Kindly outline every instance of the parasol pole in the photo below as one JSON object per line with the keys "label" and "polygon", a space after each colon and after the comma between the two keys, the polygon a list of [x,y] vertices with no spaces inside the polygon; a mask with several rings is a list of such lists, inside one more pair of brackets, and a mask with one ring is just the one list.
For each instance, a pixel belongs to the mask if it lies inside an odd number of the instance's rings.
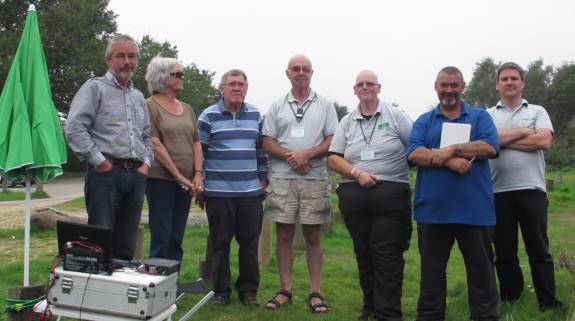
{"label": "parasol pole", "polygon": [[24,248],[24,287],[29,286],[29,281],[30,247],[30,231],[31,209],[32,204],[31,201],[31,195],[30,178],[26,178],[26,183],[25,181],[26,186],[25,203],[25,225]]}

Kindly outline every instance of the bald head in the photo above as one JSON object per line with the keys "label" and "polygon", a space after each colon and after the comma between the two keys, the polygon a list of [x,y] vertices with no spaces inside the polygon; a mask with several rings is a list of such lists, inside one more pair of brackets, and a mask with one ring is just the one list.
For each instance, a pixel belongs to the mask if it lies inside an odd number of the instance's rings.
{"label": "bald head", "polygon": [[377,75],[372,71],[370,70],[364,70],[360,72],[359,73],[356,78],[356,83],[361,82],[359,81],[367,80],[371,81],[375,83],[379,83]]}
{"label": "bald head", "polygon": [[292,57],[289,61],[286,71],[286,75],[290,81],[292,85],[292,89],[302,92],[302,95],[309,94],[311,78],[313,74],[313,71],[311,61],[305,56],[301,54],[297,54]]}
{"label": "bald head", "polygon": [[302,54],[297,54],[293,56],[292,56],[288,62],[288,66],[287,67],[288,69],[293,66],[296,65],[308,65],[309,67],[313,67],[312,66],[310,59],[306,56]]}

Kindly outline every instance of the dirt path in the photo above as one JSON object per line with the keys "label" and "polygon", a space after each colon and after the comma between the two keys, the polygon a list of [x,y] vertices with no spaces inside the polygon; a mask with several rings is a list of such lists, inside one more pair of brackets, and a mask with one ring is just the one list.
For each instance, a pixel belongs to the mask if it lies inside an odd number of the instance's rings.
{"label": "dirt path", "polygon": [[[52,198],[44,199],[32,200],[32,211],[39,209],[53,206],[83,196],[84,180],[81,176],[76,178],[59,178],[44,185],[45,192],[49,194]],[[7,201],[5,202],[0,202],[0,229],[15,228],[19,228],[24,226],[24,218],[25,214],[24,201]],[[188,220],[188,225],[207,225],[207,219],[205,212],[194,206],[193,205]],[[148,219],[148,212],[142,212],[142,223],[147,223]],[[74,215],[81,217],[86,217],[86,212],[74,213]],[[25,188],[11,188],[10,191],[25,191]],[[32,187],[32,191],[35,191],[35,187]]]}

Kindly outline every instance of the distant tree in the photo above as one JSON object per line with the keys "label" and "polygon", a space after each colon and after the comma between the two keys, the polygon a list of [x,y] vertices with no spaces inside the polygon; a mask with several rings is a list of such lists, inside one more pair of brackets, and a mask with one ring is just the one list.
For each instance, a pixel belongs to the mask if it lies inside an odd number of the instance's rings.
{"label": "distant tree", "polygon": [[[212,84],[215,73],[208,70],[199,69],[195,63],[188,65],[184,65],[183,71],[185,75],[184,88],[178,98],[192,106],[198,115],[204,109],[215,102],[219,99],[219,92]],[[178,50],[176,46],[167,41],[159,42],[146,34],[139,42],[140,50],[139,67],[133,78],[134,85],[148,96],[149,95],[145,78],[145,74],[147,66],[153,57],[157,56],[178,58]]]}
{"label": "distant tree", "polygon": [[338,104],[336,101],[335,103],[334,103],[338,119],[339,122],[348,112],[348,110],[347,106]]}
{"label": "distant tree", "polygon": [[[58,110],[67,112],[74,94],[87,79],[105,73],[106,67],[103,61],[107,38],[117,30],[116,15],[108,8],[108,0],[42,0],[36,1],[36,9],[38,14],[41,36],[45,53],[48,71],[52,87],[53,100]],[[0,1],[0,88],[2,87],[16,51],[21,34],[28,6],[26,1]]]}
{"label": "distant tree", "polygon": [[179,98],[192,106],[198,116],[205,108],[213,104],[219,100],[220,96],[219,90],[212,85],[215,74],[216,73],[208,70],[199,69],[196,64],[192,63],[184,68],[184,72],[186,76],[184,84],[184,89]]}
{"label": "distant tree", "polygon": [[524,98],[528,100],[531,103],[541,105],[545,104],[545,93],[550,83],[553,73],[553,68],[550,66],[544,66],[542,59],[538,59],[530,63],[527,68],[525,75],[525,83]]}
{"label": "distant tree", "polygon": [[486,57],[476,64],[471,81],[468,84],[464,94],[465,101],[474,106],[489,107],[495,105],[499,99],[496,89],[496,74],[498,66],[491,57]]}
{"label": "distant tree", "polygon": [[171,44],[167,41],[160,43],[148,35],[144,35],[138,43],[139,45],[140,53],[138,61],[139,66],[132,79],[134,86],[140,90],[146,95],[148,93],[147,86],[145,79],[145,75],[146,69],[151,59],[157,56],[176,58],[178,57],[178,51],[177,46]]}
{"label": "distant tree", "polygon": [[575,64],[571,63],[567,63],[559,67],[556,71],[551,84],[548,88],[546,94],[546,102],[545,104],[552,119],[555,131],[559,135],[563,135],[562,131],[571,120],[575,119]]}

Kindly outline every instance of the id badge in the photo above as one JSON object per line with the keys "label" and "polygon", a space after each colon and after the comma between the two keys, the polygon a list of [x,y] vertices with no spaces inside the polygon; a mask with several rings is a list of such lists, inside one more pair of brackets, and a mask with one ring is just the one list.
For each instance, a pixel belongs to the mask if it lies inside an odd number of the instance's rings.
{"label": "id badge", "polygon": [[294,138],[304,138],[305,136],[305,132],[304,127],[299,127],[293,126],[295,127],[291,127],[291,137]]}
{"label": "id badge", "polygon": [[364,161],[374,160],[375,158],[375,154],[374,150],[366,149],[365,149],[361,151],[361,160]]}

